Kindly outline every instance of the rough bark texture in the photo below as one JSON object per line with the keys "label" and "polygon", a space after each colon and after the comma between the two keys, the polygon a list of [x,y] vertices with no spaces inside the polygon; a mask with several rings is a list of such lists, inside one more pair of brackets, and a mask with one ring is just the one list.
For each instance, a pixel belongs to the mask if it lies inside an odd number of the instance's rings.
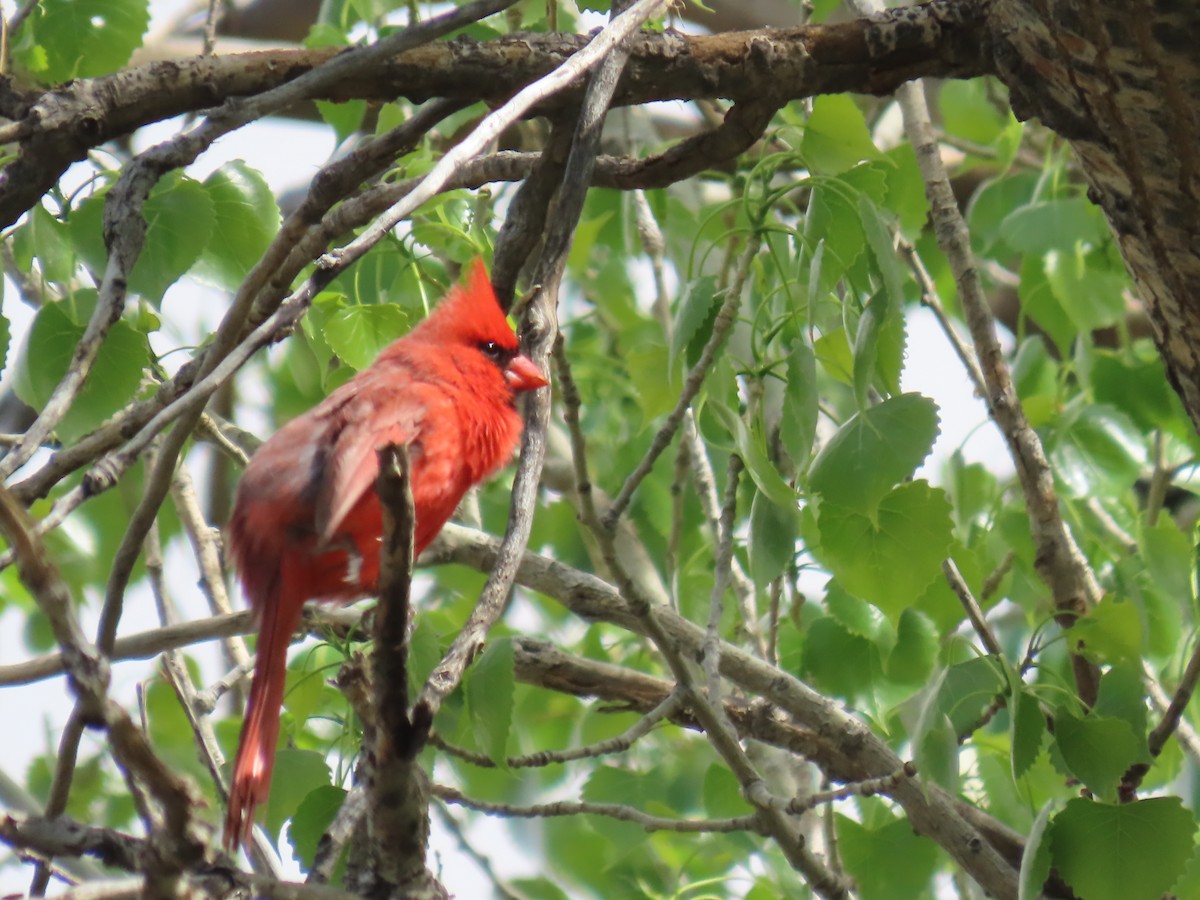
{"label": "rough bark texture", "polygon": [[1200,280],[1200,60],[1200,6],[1188,0],[1132,0],[1120,4],[1099,0],[994,0],[989,16],[998,71],[1010,88],[1013,108],[1019,117],[1038,117],[1072,144],[1090,184],[1089,196],[1105,210],[1127,264],[1146,303],[1162,355],[1193,422],[1200,429],[1200,305],[1195,292]]}

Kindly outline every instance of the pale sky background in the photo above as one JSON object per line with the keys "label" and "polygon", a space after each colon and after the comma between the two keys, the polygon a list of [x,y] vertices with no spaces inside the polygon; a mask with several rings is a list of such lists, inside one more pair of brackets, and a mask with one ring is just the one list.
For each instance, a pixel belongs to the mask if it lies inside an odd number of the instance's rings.
{"label": "pale sky background", "polygon": [[[987,420],[983,403],[974,396],[960,365],[929,312],[918,310],[909,315],[909,347],[902,387],[934,398],[941,410],[941,436],[921,474],[937,482],[945,459],[961,446],[968,461],[980,461],[1003,471],[1011,471],[1001,436]],[[332,136],[324,126],[261,122],[224,137],[188,171],[200,180],[229,160],[242,159],[262,173],[276,191],[305,184],[333,150]],[[0,689],[0,720],[11,724],[0,748],[0,768],[21,783],[31,758],[55,745],[72,705],[62,678],[27,687]],[[164,303],[164,322],[186,321],[198,330],[215,323],[227,304],[227,298],[191,284],[172,288]],[[461,897],[479,896],[481,882],[476,866],[459,852],[454,839],[435,826],[434,850],[441,855],[446,886]],[[197,588],[194,560],[185,548],[177,547],[167,558],[169,577],[186,614],[206,615]],[[29,657],[23,641],[21,616],[12,611],[0,615],[0,662],[9,663]],[[137,661],[114,666],[114,695],[133,710],[136,686],[153,664]],[[121,628],[125,635],[157,625],[148,592],[141,588],[130,603]],[[3,310],[13,326],[12,360],[32,317],[31,311],[17,300],[15,290],[7,288]],[[0,895],[27,891],[31,868],[10,862],[0,865]],[[533,874],[532,860],[519,853],[497,854],[495,862],[503,875]],[[161,27],[187,6],[186,0],[153,0],[154,28]],[[179,123],[144,130],[137,143],[139,149],[174,133]],[[212,647],[189,651],[205,660],[207,676],[221,673]],[[485,826],[472,832],[476,846],[487,847],[499,836]],[[85,629],[94,633],[96,603],[85,614]],[[82,756],[95,749],[96,734],[88,733]],[[167,341],[158,341],[156,350],[166,349]]]}

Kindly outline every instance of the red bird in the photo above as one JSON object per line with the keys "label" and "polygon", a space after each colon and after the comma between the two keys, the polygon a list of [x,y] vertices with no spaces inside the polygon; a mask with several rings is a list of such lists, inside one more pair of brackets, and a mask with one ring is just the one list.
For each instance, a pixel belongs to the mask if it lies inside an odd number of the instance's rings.
{"label": "red bird", "polygon": [[279,727],[288,647],[307,599],[349,601],[373,592],[378,578],[382,514],[374,488],[378,469],[376,449],[390,443],[409,445],[415,520],[415,553],[421,553],[449,519],[466,491],[511,459],[523,425],[514,405],[516,394],[548,384],[543,372],[518,350],[518,341],[495,296],[482,262],[475,262],[465,288],[455,288],[424,322],[381,352],[377,360],[311,410],[288,423],[257,451],[241,478],[228,532],[231,555],[259,624],[256,664],[234,768],[224,835],[227,850],[249,841],[255,807],[267,799]]}

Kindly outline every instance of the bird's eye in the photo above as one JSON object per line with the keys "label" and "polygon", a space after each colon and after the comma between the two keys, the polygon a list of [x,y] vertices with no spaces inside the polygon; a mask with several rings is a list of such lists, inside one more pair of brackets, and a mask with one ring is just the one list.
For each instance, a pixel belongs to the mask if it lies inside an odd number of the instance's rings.
{"label": "bird's eye", "polygon": [[481,352],[498,365],[502,367],[506,365],[512,357],[513,353],[496,342],[492,341],[483,341],[478,344],[478,348]]}

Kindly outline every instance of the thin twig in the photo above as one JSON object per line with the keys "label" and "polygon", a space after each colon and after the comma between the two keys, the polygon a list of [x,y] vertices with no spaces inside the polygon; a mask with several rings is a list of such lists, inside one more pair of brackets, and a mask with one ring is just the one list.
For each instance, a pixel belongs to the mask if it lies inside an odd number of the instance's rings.
{"label": "thin twig", "polygon": [[731,453],[727,470],[725,496],[719,521],[718,537],[715,558],[715,572],[707,625],[707,635],[702,659],[706,680],[707,697],[710,703],[719,704],[721,700],[720,657],[720,626],[724,608],[724,596],[728,586],[733,555],[733,538],[736,521],[739,478],[744,466],[740,456]]}
{"label": "thin twig", "polygon": [[[684,705],[682,695],[672,692],[660,703],[623,733],[612,738],[582,747],[559,751],[542,751],[537,753],[508,758],[505,762],[505,768],[537,768],[625,752],[661,722],[674,716]],[[494,768],[496,764],[490,757],[450,745],[434,732],[429,739],[431,743],[446,752],[479,767]]]}
{"label": "thin twig", "polygon": [[959,599],[976,633],[980,638],[989,654],[1001,658],[1003,653],[997,637],[988,623],[978,602],[975,598],[953,559],[948,558],[941,564],[944,575],[952,590]]}
{"label": "thin twig", "polygon": [[699,820],[673,819],[648,814],[628,805],[573,801],[564,801],[526,806],[498,803],[490,803],[467,797],[455,788],[435,783],[432,793],[442,801],[492,815],[508,818],[544,818],[585,815],[597,815],[637,824],[649,831],[670,831],[682,833],[705,833],[760,832],[757,816],[753,815],[721,819],[703,819]]}
{"label": "thin twig", "polygon": [[[713,472],[706,448],[697,428],[693,411],[688,409],[683,422],[683,442],[690,447],[691,468],[698,498],[715,545],[719,541],[720,529],[720,505]],[[759,625],[755,585],[747,575],[739,560],[734,555],[731,559],[730,577],[742,618],[742,625],[760,656],[768,659],[768,645]]]}

